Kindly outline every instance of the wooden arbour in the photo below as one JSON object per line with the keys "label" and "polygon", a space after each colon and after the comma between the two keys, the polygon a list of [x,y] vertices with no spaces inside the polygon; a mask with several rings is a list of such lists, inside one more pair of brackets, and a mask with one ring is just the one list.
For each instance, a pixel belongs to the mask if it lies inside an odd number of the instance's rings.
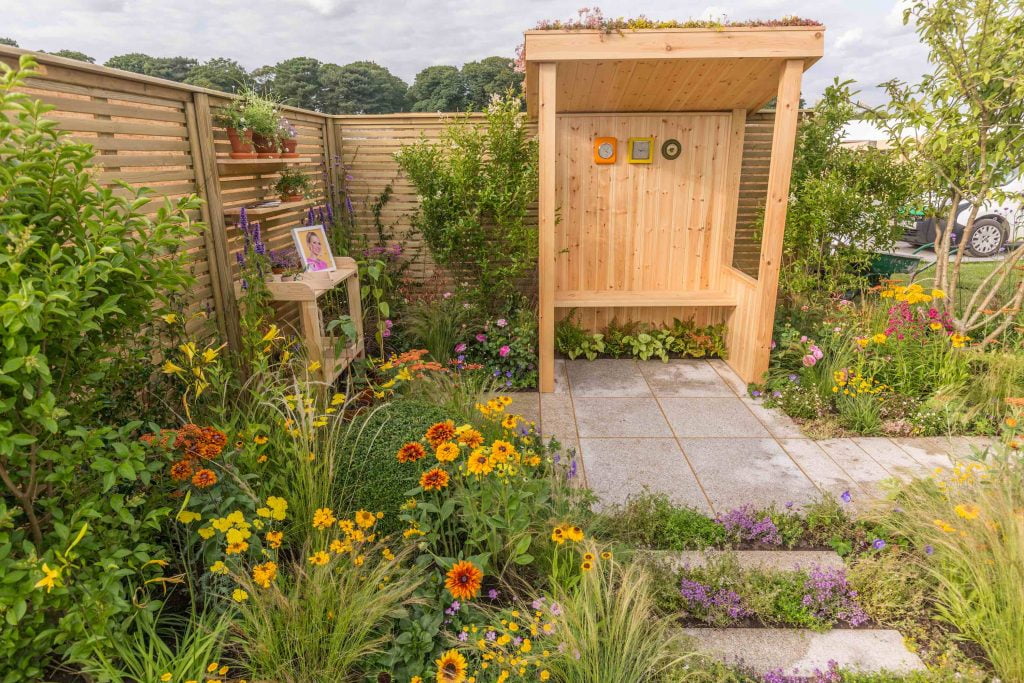
{"label": "wooden arbour", "polygon": [[[528,115],[537,121],[539,140],[539,363],[541,392],[553,391],[555,318],[580,308],[583,325],[596,328],[612,319],[659,323],[678,317],[728,324],[728,364],[747,382],[759,380],[768,364],[803,71],[823,56],[824,26],[699,29],[656,29],[606,33],[601,31],[529,31],[525,38]],[[746,119],[775,97],[776,105],[757,279],[732,267]],[[652,164],[627,164],[625,146],[629,137],[654,137]],[[616,137],[619,147],[616,163],[598,166],[592,158],[595,137]],[[683,152],[674,161],[663,158],[658,149],[666,139],[678,139]]]}

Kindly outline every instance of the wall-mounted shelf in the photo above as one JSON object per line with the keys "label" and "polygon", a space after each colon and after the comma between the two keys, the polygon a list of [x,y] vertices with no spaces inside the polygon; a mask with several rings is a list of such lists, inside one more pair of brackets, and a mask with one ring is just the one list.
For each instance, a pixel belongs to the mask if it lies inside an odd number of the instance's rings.
{"label": "wall-mounted shelf", "polygon": [[[272,216],[307,207],[316,203],[314,200],[308,199],[294,202],[282,202],[275,205],[267,206],[245,207],[246,213],[249,219]],[[228,217],[237,220],[240,215],[241,207],[226,208],[224,214]]]}
{"label": "wall-mounted shelf", "polygon": [[311,157],[256,159],[232,159],[220,156],[217,160],[218,173],[222,176],[232,176],[266,174],[277,172],[289,166],[313,162]]}

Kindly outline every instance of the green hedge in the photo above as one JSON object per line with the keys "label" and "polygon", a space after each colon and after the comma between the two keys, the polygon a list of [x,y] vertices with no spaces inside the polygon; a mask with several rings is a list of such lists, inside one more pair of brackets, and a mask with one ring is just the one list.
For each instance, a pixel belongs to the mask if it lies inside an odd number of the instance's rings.
{"label": "green hedge", "polygon": [[399,529],[398,509],[406,499],[405,492],[417,485],[413,473],[417,469],[398,463],[395,452],[406,442],[419,439],[430,425],[451,417],[443,408],[421,401],[400,399],[375,410],[357,421],[352,430],[353,448],[366,459],[359,469],[359,480],[350,484],[351,490],[345,492],[353,510],[362,508],[386,513],[378,528],[383,534]]}

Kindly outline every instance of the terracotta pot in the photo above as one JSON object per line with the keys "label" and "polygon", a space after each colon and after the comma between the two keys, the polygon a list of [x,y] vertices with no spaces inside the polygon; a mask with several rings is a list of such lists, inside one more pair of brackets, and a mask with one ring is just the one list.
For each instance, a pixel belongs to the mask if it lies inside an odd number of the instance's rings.
{"label": "terracotta pot", "polygon": [[253,133],[252,138],[253,142],[258,158],[280,158],[280,154],[277,150],[276,140],[272,138],[267,138],[259,134]]}
{"label": "terracotta pot", "polygon": [[302,194],[282,194],[280,198],[283,203],[295,202],[302,201],[304,197]]}
{"label": "terracotta pot", "polygon": [[253,151],[252,138],[252,131],[248,130],[240,131],[234,128],[228,128],[227,132],[231,147],[230,158],[235,159],[250,159],[257,158],[257,154]]}
{"label": "terracotta pot", "polygon": [[281,149],[281,158],[296,158],[300,155],[296,152],[297,144],[297,139],[293,138],[288,139],[283,139],[280,141]]}

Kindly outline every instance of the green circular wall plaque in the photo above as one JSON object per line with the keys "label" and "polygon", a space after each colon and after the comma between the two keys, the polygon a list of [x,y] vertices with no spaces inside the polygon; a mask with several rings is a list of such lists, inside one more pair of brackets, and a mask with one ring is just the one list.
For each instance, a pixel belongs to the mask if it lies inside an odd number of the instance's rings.
{"label": "green circular wall plaque", "polygon": [[661,151],[663,157],[668,160],[674,160],[681,154],[681,145],[678,140],[672,139],[668,139],[662,144]]}

